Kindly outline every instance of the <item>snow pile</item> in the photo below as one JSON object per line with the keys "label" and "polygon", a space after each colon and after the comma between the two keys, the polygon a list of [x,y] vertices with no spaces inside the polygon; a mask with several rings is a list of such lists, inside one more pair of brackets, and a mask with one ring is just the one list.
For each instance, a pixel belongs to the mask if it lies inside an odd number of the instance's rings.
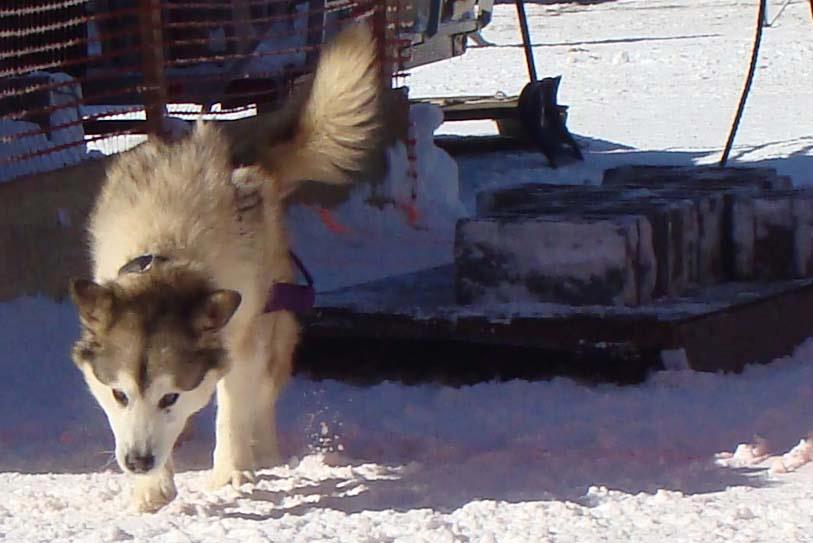
{"label": "snow pile", "polygon": [[721,466],[733,468],[751,467],[765,461],[769,456],[767,449],[767,444],[764,439],[757,439],[755,443],[742,443],[737,446],[734,453],[726,452],[716,454],[716,462]]}
{"label": "snow pile", "polygon": [[808,439],[803,439],[793,448],[779,458],[774,459],[771,463],[770,468],[773,473],[786,473],[797,470],[801,467],[810,462],[813,457],[813,443]]}
{"label": "snow pile", "polygon": [[[50,105],[57,108],[49,116],[51,131],[48,138],[54,146],[65,146],[84,141],[84,132],[80,116],[80,105],[82,101],[82,86],[68,74],[60,73],[48,73],[50,83],[60,83],[62,84],[50,90]],[[55,167],[76,163],[86,158],[86,154],[84,144],[66,147],[52,154]]]}
{"label": "snow pile", "polygon": [[728,452],[718,453],[716,462],[722,466],[732,468],[748,468],[760,465],[768,465],[771,473],[780,474],[792,472],[807,464],[813,460],[813,442],[809,439],[801,439],[798,444],[782,455],[773,456],[769,454],[767,444],[764,439],[757,437],[754,443],[742,443],[738,445],[733,454]]}
{"label": "snow pile", "polygon": [[[451,262],[453,257],[454,230],[457,219],[467,212],[461,200],[457,164],[446,152],[435,145],[433,135],[442,120],[442,112],[435,105],[423,104],[411,107],[412,132],[415,138],[415,177],[411,176],[407,145],[399,141],[387,151],[388,167],[385,178],[379,183],[357,185],[347,201],[330,211],[330,220],[325,221],[322,209],[311,206],[293,206],[288,213],[292,246],[309,268],[316,271],[316,286],[321,292],[360,282],[374,280],[394,274],[419,270]],[[371,197],[384,201],[383,206],[369,203]],[[414,185],[416,200],[412,199]]]}
{"label": "snow pile", "polygon": [[[48,90],[48,106],[56,108],[50,113],[48,126],[41,127],[35,123],[5,119],[0,119],[0,136],[2,140],[0,147],[0,161],[28,156],[27,158],[5,164],[0,170],[0,182],[22,175],[48,171],[79,162],[87,158],[87,151],[84,143],[84,132],[80,118],[80,105],[82,98],[81,85],[70,76],[64,73],[32,72],[32,76],[44,76],[48,85],[60,84]],[[58,147],[55,151],[40,155],[29,156]]]}
{"label": "snow pile", "polygon": [[[434,134],[443,122],[443,112],[439,107],[429,104],[416,104],[410,107],[410,137],[414,138],[414,164],[410,164],[408,147],[402,142],[398,142],[387,151],[388,169],[380,192],[401,207],[411,204],[414,194],[418,225],[428,228],[447,228],[467,213],[460,197],[460,184],[457,163],[447,152],[435,145]],[[410,167],[414,168],[415,178],[410,173]]]}
{"label": "snow pile", "polygon": [[[0,156],[0,160],[4,161],[49,148],[49,142],[37,124],[29,122],[0,119]],[[22,175],[43,171],[44,167],[33,160],[22,160],[4,164],[0,171],[0,182]]]}

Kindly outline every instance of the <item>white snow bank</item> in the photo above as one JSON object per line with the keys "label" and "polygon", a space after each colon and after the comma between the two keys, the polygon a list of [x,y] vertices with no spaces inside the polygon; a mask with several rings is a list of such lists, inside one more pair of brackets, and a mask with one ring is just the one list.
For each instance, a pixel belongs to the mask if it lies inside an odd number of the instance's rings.
{"label": "white snow bank", "polygon": [[[411,107],[412,134],[415,139],[413,170],[415,176],[411,175],[407,147],[399,142],[387,151],[388,168],[385,178],[374,186],[369,184],[359,184],[348,200],[331,211],[332,229],[320,217],[321,209],[310,206],[293,206],[288,213],[292,246],[315,276],[317,290],[325,291],[356,283],[445,264],[452,262],[455,222],[467,212],[461,200],[457,164],[447,153],[435,145],[433,135],[442,120],[442,112],[435,106],[423,104]],[[367,203],[372,195],[386,202],[381,208]],[[414,184],[416,199],[411,198]]]}
{"label": "white snow bank", "polygon": [[33,76],[43,76],[47,78],[47,84],[61,84],[48,91],[48,106],[57,108],[48,115],[48,126],[41,127],[35,123],[0,118],[0,161],[15,159],[0,168],[0,182],[22,175],[53,170],[79,162],[89,157],[84,142],[84,131],[80,119],[80,103],[82,99],[81,85],[70,76],[64,73],[32,72]]}
{"label": "white snow bank", "polygon": [[[6,541],[315,541],[460,541],[464,540],[581,541],[624,540],[749,541],[748,533],[762,541],[795,541],[813,527],[808,511],[813,504],[813,468],[798,460],[810,455],[806,446],[793,447],[810,430],[809,407],[813,394],[813,341],[803,344],[792,357],[748,369],[740,376],[675,371],[657,373],[641,386],[584,385],[565,379],[534,383],[515,381],[456,388],[428,385],[406,387],[393,383],[361,388],[331,381],[317,382],[295,378],[282,396],[278,412],[286,465],[263,473],[258,484],[211,494],[204,490],[205,472],[195,470],[209,466],[213,432],[211,408],[198,418],[192,437],[178,451],[180,496],[169,508],[152,517],[126,511],[126,479],[109,463],[112,440],[102,412],[94,406],[67,354],[77,324],[72,307],[35,298],[0,304],[0,324],[4,353],[0,360],[4,382],[0,396],[0,471],[0,532]],[[761,444],[746,463],[721,466],[717,455],[755,439]],[[773,469],[765,454],[783,458],[786,470]],[[49,341],[41,341],[44,329],[50,331]],[[54,475],[89,470],[85,475]],[[21,475],[44,470],[51,475]]]}

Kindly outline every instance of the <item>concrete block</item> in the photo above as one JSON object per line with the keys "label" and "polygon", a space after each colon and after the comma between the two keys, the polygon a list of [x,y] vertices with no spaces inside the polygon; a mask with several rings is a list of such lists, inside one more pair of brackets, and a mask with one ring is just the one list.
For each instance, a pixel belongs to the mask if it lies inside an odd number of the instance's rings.
{"label": "concrete block", "polygon": [[727,241],[726,210],[726,192],[706,190],[673,190],[667,189],[652,192],[659,198],[670,200],[688,200],[692,202],[697,216],[697,272],[696,281],[702,285],[716,284],[725,281],[728,276],[724,263],[724,253]]}
{"label": "concrete block", "polygon": [[[527,190],[513,190],[500,192],[483,207],[483,211],[490,210],[489,216],[505,217],[520,214],[528,216],[548,216],[553,215],[602,218],[630,215],[640,215],[646,217],[651,227],[653,248],[656,260],[656,283],[654,291],[654,297],[680,295],[692,284],[698,281],[700,251],[697,207],[693,200],[684,197],[664,198],[651,195],[658,194],[648,190],[628,192],[617,190],[584,189],[551,191],[546,187],[543,191]],[[513,200],[504,196],[511,196]]]}
{"label": "concrete block", "polygon": [[562,216],[529,216],[517,215],[460,220],[457,226],[455,249],[456,277],[456,294],[459,303],[526,302],[548,302],[578,305],[624,305],[633,306],[651,301],[655,285],[656,264],[650,223],[644,215],[629,214],[616,216],[592,217]]}
{"label": "concrete block", "polygon": [[744,196],[729,197],[731,223],[730,230],[732,269],[733,278],[739,280],[775,280],[808,277],[813,276],[813,191],[800,190]]}
{"label": "concrete block", "polygon": [[681,295],[692,285],[698,282],[700,249],[697,205],[690,199],[672,199],[648,198],[608,208],[608,212],[617,213],[634,211],[647,217],[651,225],[652,237],[652,244],[657,264],[657,279],[654,293],[656,297]]}

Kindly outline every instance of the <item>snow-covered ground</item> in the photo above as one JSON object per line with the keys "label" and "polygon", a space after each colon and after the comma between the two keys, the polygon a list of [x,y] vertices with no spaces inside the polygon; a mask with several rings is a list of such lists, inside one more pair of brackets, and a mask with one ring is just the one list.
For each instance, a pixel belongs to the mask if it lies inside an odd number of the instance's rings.
{"label": "snow-covered ground", "polygon": [[407,387],[391,383],[368,387],[295,379],[282,397],[279,412],[287,465],[261,474],[258,484],[208,494],[203,487],[212,437],[211,409],[199,416],[194,434],[177,451],[181,471],[179,499],[155,516],[127,512],[127,482],[111,463],[112,440],[102,413],[83,390],[79,375],[65,355],[76,325],[71,307],[36,298],[0,305],[0,324],[9,335],[4,343],[4,387],[0,405],[0,486],[0,540],[19,542],[94,541],[663,541],[804,541],[812,528],[813,468],[806,443],[784,458],[812,426],[808,417],[813,396],[813,340],[800,347],[793,357],[734,376],[662,371],[640,386],[584,385],[571,381],[486,383],[460,389],[430,385]]}
{"label": "snow-covered ground", "polygon": [[[178,451],[180,497],[157,515],[137,515],[127,510],[127,482],[111,463],[112,440],[102,413],[92,402],[66,353],[78,326],[71,306],[33,297],[0,305],[0,542],[59,541],[371,541],[813,541],[813,451],[806,439],[813,426],[813,341],[804,344],[790,357],[734,376],[661,371],[639,386],[587,385],[571,381],[487,383],[459,389],[428,385],[407,387],[389,382],[367,388],[295,378],[281,399],[279,414],[287,465],[262,473],[257,484],[208,494],[202,487],[212,443],[211,407],[198,417],[194,432]],[[728,1],[622,0],[589,5],[569,4],[528,6],[540,75],[564,74],[559,100],[571,106],[569,127],[588,146],[586,163],[549,170],[542,156],[526,153],[488,155],[460,160],[461,197],[469,209],[476,189],[525,181],[596,182],[606,166],[634,162],[682,164],[714,161],[724,141],[747,65],[755,15],[754,2]],[[732,157],[738,162],[773,166],[802,184],[813,183],[813,119],[809,111],[813,73],[813,26],[807,1],[796,0],[765,34],[760,67]],[[436,220],[440,209],[424,202],[426,228],[417,231],[392,209],[361,217],[355,203],[336,212],[340,227],[327,228],[313,208],[293,211],[294,241],[323,289],[374,276],[449,261],[451,252],[449,224]],[[462,58],[421,68],[408,79],[414,96],[517,92],[524,82],[524,63],[512,5],[500,5],[485,36],[497,46],[472,49]],[[419,171],[419,193],[443,195],[452,212],[450,191],[420,185],[445,179]],[[441,131],[494,131],[487,122],[443,126]],[[440,172],[453,172],[441,155],[433,154]]]}

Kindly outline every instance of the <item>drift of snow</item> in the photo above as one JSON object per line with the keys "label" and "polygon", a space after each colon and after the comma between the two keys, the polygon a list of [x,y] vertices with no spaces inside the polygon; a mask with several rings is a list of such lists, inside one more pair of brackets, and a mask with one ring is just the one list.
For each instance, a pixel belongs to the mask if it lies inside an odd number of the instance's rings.
{"label": "drift of snow", "polygon": [[[433,135],[442,122],[442,112],[436,105],[418,104],[411,107],[410,117],[415,159],[411,166],[407,146],[400,141],[387,150],[388,168],[383,181],[371,184],[360,184],[351,194],[348,200],[330,211],[336,226],[330,228],[319,218],[320,208],[293,206],[288,213],[292,243],[298,253],[309,266],[317,270],[316,285],[320,292],[400,273],[419,270],[450,262],[456,221],[467,213],[461,198],[457,164],[446,152],[435,145]],[[373,195],[387,202],[380,208],[367,203]],[[412,165],[415,176],[409,174]]]}
{"label": "drift of snow", "polygon": [[[81,86],[70,76],[64,73],[32,72],[32,76],[46,77],[49,84],[60,84],[48,91],[48,103],[41,107],[56,107],[48,116],[48,126],[42,128],[36,123],[18,120],[0,119],[0,161],[34,154],[56,148],[56,150],[26,160],[11,162],[0,167],[0,182],[22,175],[52,170],[79,162],[89,157],[85,145],[71,145],[84,139],[84,131],[79,119],[79,103],[82,98]],[[51,131],[46,133],[41,130],[51,127]]]}
{"label": "drift of snow", "polygon": [[446,152],[435,145],[434,134],[443,122],[443,112],[439,107],[429,104],[415,104],[410,107],[410,137],[414,138],[414,156],[415,180],[410,175],[410,166],[409,153],[406,145],[398,142],[388,150],[388,171],[383,183],[382,191],[400,205],[409,204],[413,197],[413,188],[419,224],[427,227],[431,225],[445,227],[453,226],[458,218],[467,213],[460,199],[460,184],[457,163]]}
{"label": "drift of snow", "polygon": [[[4,333],[4,393],[0,397],[0,540],[12,542],[61,541],[609,541],[804,541],[812,527],[813,473],[808,443],[794,444],[810,429],[809,408],[813,393],[813,340],[802,345],[793,356],[768,365],[748,367],[742,375],[720,375],[678,371],[659,372],[640,386],[584,385],[565,379],[534,383],[517,381],[453,388],[431,385],[405,387],[391,382],[365,387],[295,378],[283,394],[278,411],[286,465],[261,472],[257,483],[211,493],[204,489],[212,446],[213,424],[211,408],[204,412],[177,453],[179,497],[156,515],[139,515],[128,510],[128,481],[111,463],[112,440],[104,416],[84,390],[79,373],[65,357],[77,325],[72,307],[40,299],[23,299],[0,305],[0,326]],[[49,341],[41,342],[43,330],[52,331]],[[739,461],[727,464],[719,459],[733,456]]]}

